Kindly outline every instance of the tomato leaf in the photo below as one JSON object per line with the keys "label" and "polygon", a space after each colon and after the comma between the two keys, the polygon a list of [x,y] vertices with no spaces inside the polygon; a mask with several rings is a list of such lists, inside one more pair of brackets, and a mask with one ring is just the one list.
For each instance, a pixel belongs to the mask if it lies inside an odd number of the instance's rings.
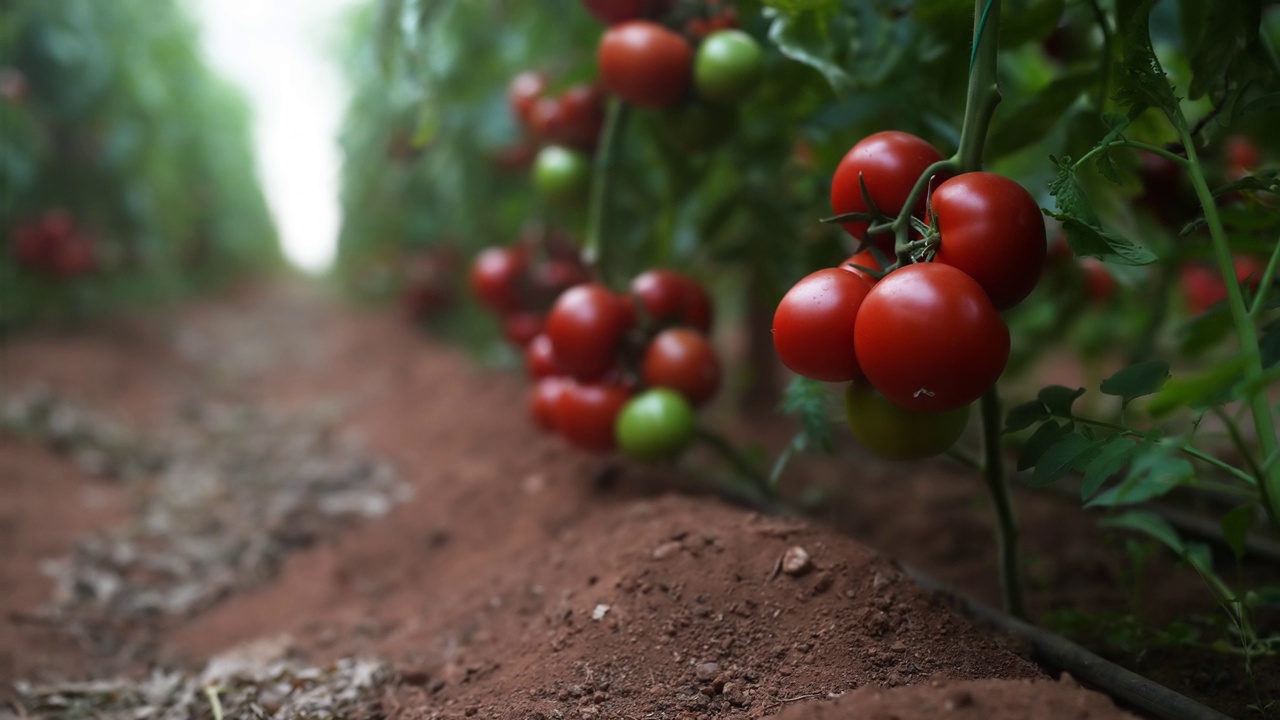
{"label": "tomato leaf", "polygon": [[1117,18],[1123,30],[1120,34],[1122,61],[1118,76],[1119,86],[1114,96],[1117,101],[1129,108],[1129,117],[1135,117],[1150,107],[1156,107],[1176,124],[1180,115],[1178,100],[1153,50],[1150,37],[1149,15],[1155,0],[1120,0],[1117,9]]}
{"label": "tomato leaf", "polygon": [[1152,394],[1158,391],[1170,377],[1170,366],[1165,360],[1153,360],[1125,367],[1102,382],[1099,389],[1104,394],[1122,397],[1125,404],[1136,398]]}
{"label": "tomato leaf", "polygon": [[1245,504],[1235,508],[1224,515],[1221,520],[1221,525],[1224,538],[1237,560],[1243,559],[1247,535],[1255,517],[1256,505],[1252,504]]}
{"label": "tomato leaf", "polygon": [[1050,419],[1051,415],[1043,402],[1039,400],[1032,400],[1013,407],[1007,414],[1004,433],[1013,433],[1027,428],[1036,423]]}
{"label": "tomato leaf", "polygon": [[1093,497],[1108,479],[1120,471],[1137,449],[1138,444],[1128,437],[1114,436],[1102,443],[1097,453],[1089,461],[1084,471],[1084,476],[1081,487],[1081,500],[1086,501]]}
{"label": "tomato leaf", "polygon": [[1193,478],[1195,470],[1187,460],[1173,456],[1173,447],[1148,441],[1152,438],[1148,438],[1135,449],[1135,457],[1125,478],[1116,486],[1094,497],[1084,506],[1114,506],[1141,503],[1162,496]]}
{"label": "tomato leaf", "polygon": [[1241,356],[1221,363],[1201,373],[1187,377],[1171,378],[1151,400],[1147,405],[1147,410],[1157,417],[1168,414],[1184,407],[1203,408],[1224,402],[1230,398],[1230,392],[1239,382],[1243,376],[1247,361]]}
{"label": "tomato leaf", "polygon": [[1040,426],[1028,439],[1020,451],[1016,468],[1021,471],[1035,466],[1045,451],[1063,436],[1072,431],[1074,423],[1050,421]]}
{"label": "tomato leaf", "polygon": [[1280,171],[1274,170],[1263,170],[1212,190],[1214,197],[1236,192],[1262,191],[1280,195]]}
{"label": "tomato leaf", "polygon": [[844,96],[855,89],[855,82],[845,69],[844,56],[853,35],[848,26],[852,21],[850,13],[833,13],[838,2],[777,2],[770,2],[776,9],[769,31],[769,38],[784,56],[815,69],[822,74],[838,96]]}
{"label": "tomato leaf", "polygon": [[1038,394],[1038,398],[1044,405],[1049,413],[1060,416],[1069,417],[1072,413],[1072,406],[1075,400],[1085,394],[1085,388],[1070,389],[1064,386],[1054,385],[1043,388]]}
{"label": "tomato leaf", "polygon": [[1186,551],[1185,545],[1174,528],[1162,517],[1150,511],[1138,510],[1132,510],[1122,514],[1100,520],[1099,525],[1110,528],[1133,530],[1148,536],[1162,543],[1178,555],[1183,556]]}
{"label": "tomato leaf", "polygon": [[782,404],[784,413],[798,415],[806,438],[804,442],[810,447],[817,447],[829,453],[833,451],[828,413],[826,388],[821,382],[803,377],[797,377],[787,388]]}
{"label": "tomato leaf", "polygon": [[1078,433],[1072,432],[1059,438],[1041,454],[1036,463],[1030,482],[1033,487],[1045,486],[1060,478],[1083,461],[1082,459],[1095,449],[1094,443],[1088,438]]}
{"label": "tomato leaf", "polygon": [[1044,211],[1048,215],[1059,220],[1066,235],[1069,246],[1077,257],[1095,257],[1126,265],[1143,265],[1153,263],[1157,258],[1150,250],[1099,225],[1092,207],[1075,176],[1075,165],[1069,157],[1056,160],[1059,170],[1055,180],[1050,183],[1050,194],[1055,197],[1057,211]]}

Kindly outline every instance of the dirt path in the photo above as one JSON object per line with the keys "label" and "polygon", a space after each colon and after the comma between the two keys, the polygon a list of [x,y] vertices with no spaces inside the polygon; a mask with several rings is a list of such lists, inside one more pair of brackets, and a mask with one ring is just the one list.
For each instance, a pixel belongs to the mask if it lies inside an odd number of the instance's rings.
{"label": "dirt path", "polygon": [[[55,681],[141,670],[154,664],[174,670],[159,701],[155,674],[142,685],[25,687],[26,708],[62,717],[73,704],[111,716],[146,703],[212,716],[200,671],[214,658],[228,708],[295,708],[313,690],[352,716],[658,718],[821,717],[799,707],[864,687],[902,688],[886,695],[855,692],[840,701],[906,718],[935,716],[940,703],[980,709],[986,719],[1026,717],[1029,708],[1073,708],[1074,717],[1123,717],[1106,699],[1068,684],[1025,682],[1042,674],[999,639],[975,628],[905,579],[891,561],[837,533],[800,521],[769,518],[689,495],[654,494],[653,487],[680,483],[670,470],[646,470],[581,456],[533,430],[524,418],[524,384],[516,376],[477,368],[458,351],[430,344],[394,318],[342,310],[305,287],[292,284],[243,292],[161,320],[12,342],[2,349],[5,400],[19,399],[22,431],[0,436],[4,554],[0,566],[0,681]],[[54,442],[52,414],[29,394],[38,381],[52,389],[51,407],[83,417],[77,439]],[[289,702],[232,679],[231,665],[244,677],[293,677]],[[41,576],[41,562],[63,557],[53,583]]]}

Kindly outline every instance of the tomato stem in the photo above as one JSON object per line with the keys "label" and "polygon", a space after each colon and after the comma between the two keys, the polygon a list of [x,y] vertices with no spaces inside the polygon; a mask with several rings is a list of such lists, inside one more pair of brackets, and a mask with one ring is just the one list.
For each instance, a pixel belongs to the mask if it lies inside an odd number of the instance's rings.
{"label": "tomato stem", "polygon": [[1005,465],[1000,444],[1002,419],[1001,403],[997,389],[994,385],[980,400],[983,435],[983,455],[982,473],[986,481],[996,515],[997,560],[1004,608],[1010,615],[1025,620],[1027,615],[1021,572],[1021,564],[1018,545],[1018,529],[1007,481],[1005,475]]}
{"label": "tomato stem", "polygon": [[772,497],[774,493],[774,486],[769,477],[762,473],[758,467],[744,455],[725,437],[703,425],[699,425],[695,431],[695,438],[707,446],[724,460],[753,485],[755,489],[764,497]]}
{"label": "tomato stem", "polygon": [[605,124],[594,160],[588,211],[588,224],[582,259],[593,269],[604,284],[612,287],[614,269],[610,265],[609,246],[603,240],[609,180],[617,163],[616,156],[630,108],[618,98],[612,98],[608,104]]}
{"label": "tomato stem", "polygon": [[[1243,293],[1235,272],[1233,259],[1223,224],[1197,156],[1195,145],[1185,119],[1180,112],[1172,120],[1186,149],[1188,173],[1202,208],[1210,233],[1215,257],[1226,286],[1228,307],[1246,365],[1246,381],[1257,381],[1264,372],[1258,334],[1249,310],[1245,306]],[[1270,456],[1276,450],[1278,443],[1267,396],[1263,390],[1255,389],[1248,400],[1262,457]],[[1280,531],[1280,467],[1271,465],[1257,481],[1264,507],[1274,528]]]}

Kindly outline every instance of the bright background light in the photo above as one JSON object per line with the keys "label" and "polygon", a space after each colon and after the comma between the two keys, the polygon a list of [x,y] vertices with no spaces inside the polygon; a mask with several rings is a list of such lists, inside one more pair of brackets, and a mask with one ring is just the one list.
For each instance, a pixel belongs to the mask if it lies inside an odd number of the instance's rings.
{"label": "bright background light", "polygon": [[340,159],[336,138],[348,96],[336,62],[325,53],[343,11],[357,0],[198,0],[192,5],[200,22],[206,54],[214,69],[245,91],[252,105],[255,149],[266,197],[276,221],[285,254],[293,264],[313,272],[323,271],[334,259],[339,226],[338,183]]}

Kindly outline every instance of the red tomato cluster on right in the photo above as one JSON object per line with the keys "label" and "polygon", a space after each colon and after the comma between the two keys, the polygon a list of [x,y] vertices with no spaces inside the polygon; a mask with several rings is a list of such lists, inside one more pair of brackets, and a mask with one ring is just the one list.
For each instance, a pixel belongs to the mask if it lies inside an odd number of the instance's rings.
{"label": "red tomato cluster on right", "polygon": [[634,279],[626,296],[595,283],[578,284],[561,294],[548,313],[544,333],[533,338],[526,349],[526,367],[535,384],[529,399],[531,416],[541,428],[558,433],[571,444],[585,450],[603,452],[616,448],[615,425],[622,408],[642,389],[666,388],[677,393],[691,406],[702,405],[712,398],[720,386],[721,370],[719,359],[706,334],[711,324],[711,300],[703,288],[693,279],[674,270],[649,270]]}
{"label": "red tomato cluster on right", "polygon": [[12,253],[17,264],[34,271],[57,278],[68,279],[86,275],[98,270],[97,248],[93,236],[85,229],[78,226],[66,211],[53,210],[45,213],[39,219],[18,225],[12,232]]}
{"label": "red tomato cluster on right", "polygon": [[[838,267],[819,270],[800,280],[782,299],[773,317],[774,345],[783,363],[796,373],[824,382],[849,382],[858,387],[846,397],[854,434],[870,445],[886,435],[853,414],[887,406],[866,396],[872,391],[900,411],[892,417],[895,427],[916,416],[918,428],[945,428],[927,444],[927,454],[941,452],[963,429],[963,415],[949,415],[946,422],[934,422],[936,415],[963,410],[993,386],[1005,368],[1010,353],[1010,334],[999,312],[1023,301],[1039,282],[1047,251],[1045,224],[1036,200],[1016,182],[995,174],[978,172],[929,179],[936,184],[914,207],[906,208],[911,190],[929,167],[943,159],[941,152],[917,136],[895,131],[878,133],[859,142],[844,156],[833,178],[831,198],[836,213],[878,213],[885,223],[908,211],[928,225],[926,254],[885,274],[879,258],[893,258],[893,233],[867,238],[868,222],[850,221],[843,226],[863,247]],[[887,457],[917,457],[896,441],[893,448],[881,448]]]}

